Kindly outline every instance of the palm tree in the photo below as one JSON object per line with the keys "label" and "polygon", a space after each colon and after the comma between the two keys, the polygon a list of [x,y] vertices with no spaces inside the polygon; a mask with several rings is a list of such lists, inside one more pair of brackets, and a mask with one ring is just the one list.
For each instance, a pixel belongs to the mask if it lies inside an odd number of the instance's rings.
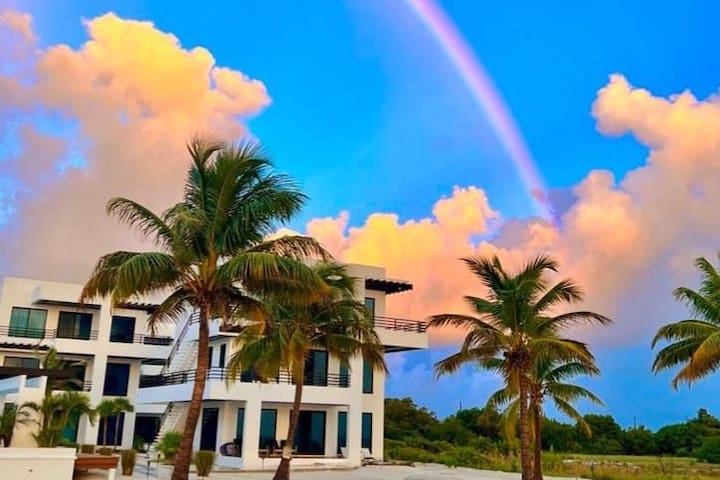
{"label": "palm tree", "polygon": [[364,303],[356,301],[354,294],[354,278],[349,276],[344,266],[332,263],[320,263],[312,268],[327,285],[326,293],[311,303],[281,302],[270,300],[273,315],[265,322],[248,322],[236,339],[238,349],[231,358],[228,365],[228,380],[236,380],[250,365],[261,381],[277,376],[281,370],[289,372],[295,389],[290,421],[280,463],[274,475],[273,480],[287,480],[301,405],[304,383],[313,384],[319,380],[305,371],[306,363],[313,350],[321,349],[340,360],[340,364],[347,367],[351,357],[359,355],[376,370],[385,372],[384,349],[374,329],[374,324]]}
{"label": "palm tree", "polygon": [[89,397],[83,393],[73,392],[64,392],[60,394],[46,395],[40,403],[32,402],[27,402],[21,405],[18,411],[18,422],[24,424],[36,424],[39,428],[38,432],[32,434],[39,447],[56,447],[61,440],[63,430],[73,416],[88,415],[90,423],[94,425],[95,413],[91,407]]}
{"label": "palm tree", "polygon": [[532,473],[532,462],[530,452],[530,428],[528,410],[531,372],[535,356],[546,356],[564,361],[592,361],[592,356],[585,344],[560,336],[566,328],[581,323],[610,323],[609,319],[594,312],[580,311],[556,314],[556,310],[564,305],[580,302],[583,297],[580,287],[568,278],[551,285],[545,274],[558,271],[558,263],[546,256],[539,256],[526,264],[519,272],[512,274],[506,272],[498,258],[469,257],[462,259],[487,290],[487,298],[466,296],[465,300],[477,316],[457,314],[443,314],[430,317],[430,327],[438,328],[450,326],[466,330],[466,335],[458,352],[435,364],[436,375],[454,373],[465,363],[477,363],[483,368],[488,361],[501,360],[500,371],[506,385],[518,385],[518,407],[522,480],[530,480]]}
{"label": "palm tree", "polygon": [[121,415],[125,412],[134,412],[134,406],[130,403],[128,399],[123,397],[113,399],[113,414],[115,417],[115,434],[114,445],[120,446],[119,432]]}
{"label": "palm tree", "polygon": [[102,423],[103,429],[102,435],[103,441],[103,445],[108,446],[108,422],[109,418],[114,414],[114,409],[115,407],[113,399],[104,399],[96,406],[95,410],[97,415]]}
{"label": "palm tree", "polygon": [[[57,350],[52,346],[45,354],[40,362],[43,369],[50,370],[72,370],[85,364],[82,362],[65,360],[59,356]],[[76,378],[60,378],[48,377],[46,381],[45,396],[51,395],[52,391],[57,390],[69,391],[81,389],[83,385],[82,381]]]}
{"label": "palm tree", "polygon": [[291,179],[273,171],[271,163],[257,144],[247,143],[237,146],[198,140],[190,141],[188,148],[192,162],[187,177],[182,201],[159,215],[133,200],[122,198],[110,199],[106,210],[159,245],[159,251],[132,252],[119,251],[105,255],[99,259],[81,294],[82,301],[109,295],[115,304],[151,293],[168,294],[148,319],[149,327],[153,333],[161,322],[176,321],[193,309],[198,315],[197,362],[192,393],[181,444],[176,457],[172,480],[188,479],[194,433],[201,408],[208,367],[209,323],[218,318],[230,321],[237,316],[260,319],[266,313],[259,296],[272,294],[311,299],[311,292],[322,292],[325,285],[301,260],[313,256],[328,257],[316,241],[307,237],[291,236],[266,241],[268,235],[298,212],[306,198]]}
{"label": "palm tree", "polygon": [[[543,404],[545,400],[549,398],[558,410],[574,420],[589,436],[591,432],[590,427],[583,417],[572,404],[583,398],[597,405],[603,405],[602,401],[594,394],[586,388],[574,384],[564,383],[569,379],[581,375],[592,376],[601,374],[594,362],[578,361],[561,361],[539,357],[535,357],[534,366],[530,374],[529,391],[529,416],[534,447],[534,480],[542,480],[542,434]],[[519,406],[518,385],[508,385],[492,394],[488,401],[488,407],[494,408],[505,406],[503,417],[506,435],[511,442],[515,438],[517,423],[517,415]],[[492,370],[492,362],[487,367]],[[499,366],[500,362],[494,362]]]}
{"label": "palm tree", "polygon": [[720,362],[720,273],[710,261],[701,257],[695,260],[695,266],[700,271],[701,282],[698,290],[682,287],[676,288],[673,292],[675,299],[685,304],[689,311],[691,318],[661,326],[652,341],[652,348],[662,341],[669,343],[657,353],[652,369],[655,374],[678,366],[683,366],[672,380],[671,385],[676,391],[681,383],[691,384],[716,371]]}

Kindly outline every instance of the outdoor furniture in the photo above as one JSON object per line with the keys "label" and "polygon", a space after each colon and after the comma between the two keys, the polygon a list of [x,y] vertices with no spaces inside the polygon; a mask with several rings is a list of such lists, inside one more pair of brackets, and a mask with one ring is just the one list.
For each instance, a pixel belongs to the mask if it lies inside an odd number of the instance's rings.
{"label": "outdoor furniture", "polygon": [[119,456],[115,455],[108,455],[88,454],[78,453],[75,460],[74,469],[76,471],[81,471],[93,469],[98,469],[107,470],[107,480],[114,480],[119,460]]}
{"label": "outdoor furniture", "polygon": [[237,448],[236,444],[232,442],[227,442],[229,443],[222,444],[219,449],[221,456],[227,456],[236,457],[240,456],[240,452]]}

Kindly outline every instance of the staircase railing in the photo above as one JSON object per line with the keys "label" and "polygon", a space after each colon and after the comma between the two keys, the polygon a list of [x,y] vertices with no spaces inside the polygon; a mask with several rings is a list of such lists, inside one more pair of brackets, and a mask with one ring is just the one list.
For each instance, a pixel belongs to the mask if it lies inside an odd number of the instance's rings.
{"label": "staircase railing", "polygon": [[167,371],[174,357],[177,353],[191,325],[199,322],[199,312],[195,312],[188,316],[188,317],[173,345],[168,356],[165,364],[161,370],[161,374],[167,373]]}

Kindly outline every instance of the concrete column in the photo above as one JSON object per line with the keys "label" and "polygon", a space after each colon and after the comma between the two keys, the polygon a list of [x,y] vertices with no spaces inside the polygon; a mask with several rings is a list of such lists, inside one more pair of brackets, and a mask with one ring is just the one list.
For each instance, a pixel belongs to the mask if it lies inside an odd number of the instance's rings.
{"label": "concrete column", "polygon": [[372,412],[373,416],[372,447],[372,451],[373,457],[380,460],[384,459],[384,406],[385,374],[381,373],[375,372],[375,388],[377,389],[374,394],[376,399]]}
{"label": "concrete column", "polygon": [[260,435],[260,424],[262,405],[262,401],[258,398],[251,398],[246,400],[245,405],[245,412],[242,447],[242,461],[244,469],[260,469],[263,465],[259,457],[258,446]]}
{"label": "concrete column", "polygon": [[[92,388],[88,393],[92,407],[96,407],[103,399],[103,392],[106,368],[108,358],[106,354],[97,352],[87,366],[86,379],[88,375],[92,383]],[[99,420],[93,425],[91,425],[86,415],[80,418],[78,429],[78,443],[83,444],[97,444],[97,438],[99,427]]]}
{"label": "concrete column", "polygon": [[325,446],[325,457],[335,457],[337,454],[338,421],[338,407],[331,407],[326,410]]}
{"label": "concrete column", "polygon": [[351,377],[349,390],[350,389],[347,420],[347,437],[348,459],[351,466],[359,466],[361,463],[361,430],[363,394],[362,393],[362,361],[361,357],[357,356],[351,359],[350,364]]}

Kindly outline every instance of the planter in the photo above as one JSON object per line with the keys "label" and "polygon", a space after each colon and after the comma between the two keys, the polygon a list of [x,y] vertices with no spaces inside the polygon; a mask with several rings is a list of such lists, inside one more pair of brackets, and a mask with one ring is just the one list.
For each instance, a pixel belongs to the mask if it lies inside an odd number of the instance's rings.
{"label": "planter", "polygon": [[76,453],[73,448],[2,448],[0,452],[0,465],[2,465],[2,478],[15,479],[35,479],[72,480]]}

